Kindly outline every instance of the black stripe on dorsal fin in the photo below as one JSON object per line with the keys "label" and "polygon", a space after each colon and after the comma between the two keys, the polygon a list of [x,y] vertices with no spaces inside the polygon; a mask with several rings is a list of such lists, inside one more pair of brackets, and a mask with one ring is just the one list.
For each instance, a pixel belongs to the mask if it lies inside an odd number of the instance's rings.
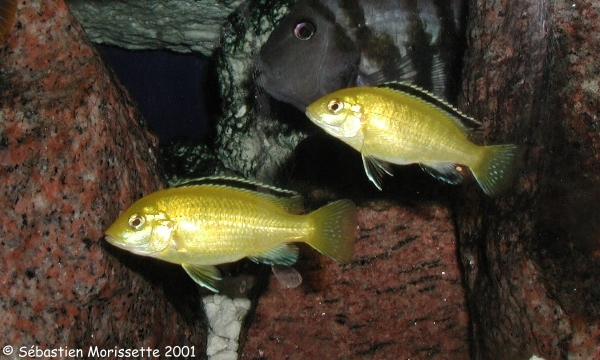
{"label": "black stripe on dorsal fin", "polygon": [[234,177],[220,176],[210,176],[196,179],[189,179],[183,180],[173,185],[173,187],[180,187],[202,185],[206,185],[230,187],[245,190],[272,195],[282,198],[289,198],[301,195],[295,191],[283,189],[270,185],[258,182],[257,181]]}
{"label": "black stripe on dorsal fin", "polygon": [[294,191],[279,188],[274,186],[240,178],[232,177],[224,177],[214,176],[212,177],[206,177],[195,179],[186,180],[176,183],[173,187],[181,188],[181,187],[204,186],[210,186],[233,189],[244,192],[252,193],[258,197],[266,200],[280,207],[286,211],[295,214],[299,214],[304,211],[302,195]]}
{"label": "black stripe on dorsal fin", "polygon": [[424,89],[412,84],[400,82],[389,82],[377,85],[375,87],[389,89],[395,91],[401,92],[405,94],[419,99],[445,112],[453,118],[457,119],[461,125],[470,130],[477,130],[481,129],[482,125],[481,123],[473,118],[466,115],[456,108],[447,102]]}

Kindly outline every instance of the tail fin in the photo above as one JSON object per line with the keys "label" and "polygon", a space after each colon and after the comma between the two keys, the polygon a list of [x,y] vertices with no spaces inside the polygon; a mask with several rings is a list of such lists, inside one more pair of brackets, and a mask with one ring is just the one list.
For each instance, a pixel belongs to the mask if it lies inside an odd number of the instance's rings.
{"label": "tail fin", "polygon": [[309,215],[314,227],[313,235],[306,242],[315,249],[337,261],[343,263],[347,263],[352,259],[354,252],[354,243],[356,234],[357,218],[357,212],[355,204],[351,200],[343,199],[329,204],[315,211]]}
{"label": "tail fin", "polygon": [[496,145],[483,147],[481,160],[470,168],[475,178],[485,193],[490,196],[498,195],[508,188],[512,181],[515,174],[516,166],[516,159],[519,152],[519,147],[515,145]]}

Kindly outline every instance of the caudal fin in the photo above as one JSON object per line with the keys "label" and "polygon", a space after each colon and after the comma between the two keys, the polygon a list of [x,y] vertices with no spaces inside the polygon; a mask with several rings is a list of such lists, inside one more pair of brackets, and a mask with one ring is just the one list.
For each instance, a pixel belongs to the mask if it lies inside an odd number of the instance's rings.
{"label": "caudal fin", "polygon": [[519,147],[515,145],[497,145],[493,146],[487,146],[482,149],[483,154],[479,162],[471,167],[471,171],[482,189],[487,195],[492,196],[498,195],[507,189],[512,182],[516,168],[516,159],[519,152]]}
{"label": "caudal fin", "polygon": [[314,227],[313,236],[306,241],[311,246],[322,253],[341,263],[347,263],[352,259],[354,252],[354,245],[357,223],[357,212],[355,204],[350,200],[344,199],[329,204],[315,211],[309,215]]}

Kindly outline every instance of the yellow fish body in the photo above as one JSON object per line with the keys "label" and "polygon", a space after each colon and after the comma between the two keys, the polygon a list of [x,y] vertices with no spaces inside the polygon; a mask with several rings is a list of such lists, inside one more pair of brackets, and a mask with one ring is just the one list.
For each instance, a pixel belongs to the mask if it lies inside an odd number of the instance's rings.
{"label": "yellow fish body", "polygon": [[385,173],[392,175],[387,163],[403,165],[407,164],[418,163],[428,172],[439,179],[455,184],[462,180],[465,170],[462,166],[470,168],[476,180],[487,195],[498,194],[510,185],[518,147],[514,145],[480,146],[473,143],[467,138],[471,130],[466,124],[479,124],[442,100],[427,92],[410,84],[398,83],[388,83],[373,87],[357,87],[343,89],[322,97],[307,107],[306,114],[310,120],[333,136],[343,141],[361,153],[366,173],[370,180],[381,190],[381,176]]}
{"label": "yellow fish body", "polygon": [[106,230],[106,240],[113,245],[139,255],[149,256],[181,265],[198,284],[217,292],[216,283],[222,278],[214,265],[232,262],[247,257],[254,261],[269,264],[292,265],[296,260],[299,252],[292,242],[304,242],[333,259],[343,263],[350,261],[353,255],[356,226],[356,207],[351,200],[339,200],[306,215],[297,214],[301,209],[301,197],[293,192],[251,182],[227,178],[205,178],[196,182],[154,192],[135,202]]}

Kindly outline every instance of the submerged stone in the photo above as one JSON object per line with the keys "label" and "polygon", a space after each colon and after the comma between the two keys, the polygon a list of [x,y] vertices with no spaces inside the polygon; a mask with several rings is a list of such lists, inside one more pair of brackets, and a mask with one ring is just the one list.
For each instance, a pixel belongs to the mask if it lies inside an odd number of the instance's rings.
{"label": "submerged stone", "polygon": [[2,183],[0,241],[0,281],[3,285],[0,298],[0,310],[3,320],[0,331],[3,344],[12,345],[17,356],[17,347],[38,345],[44,349],[70,348],[87,350],[96,346],[102,349],[149,347],[164,350],[164,346],[177,344],[195,346],[197,354],[206,352],[206,329],[201,304],[195,286],[181,270],[129,255],[105,245],[103,232],[119,214],[137,198],[164,186],[163,176],[159,165],[157,139],[147,131],[147,127],[126,90],[121,86],[62,1],[33,0],[19,3],[15,26],[0,44],[0,179]]}

